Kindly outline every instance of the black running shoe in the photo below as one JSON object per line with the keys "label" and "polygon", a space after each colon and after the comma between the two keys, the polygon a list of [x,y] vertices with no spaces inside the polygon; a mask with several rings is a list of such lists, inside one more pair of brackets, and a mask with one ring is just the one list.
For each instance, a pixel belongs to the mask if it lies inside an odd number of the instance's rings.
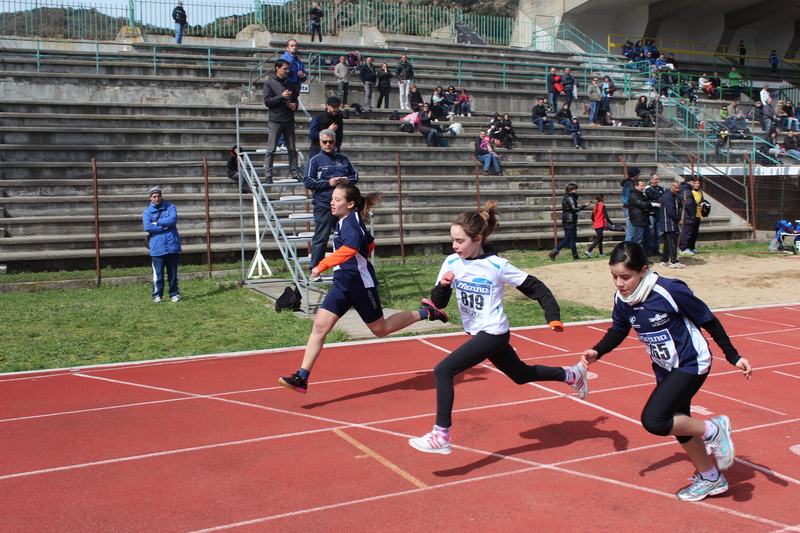
{"label": "black running shoe", "polygon": [[433,302],[427,299],[423,299],[420,308],[428,311],[428,317],[426,321],[439,320],[446,324],[449,320],[449,317],[445,311],[437,308],[433,303]]}
{"label": "black running shoe", "polygon": [[279,384],[283,386],[304,394],[307,393],[308,384],[306,380],[299,376],[299,372],[294,374],[290,377],[282,377],[278,379]]}

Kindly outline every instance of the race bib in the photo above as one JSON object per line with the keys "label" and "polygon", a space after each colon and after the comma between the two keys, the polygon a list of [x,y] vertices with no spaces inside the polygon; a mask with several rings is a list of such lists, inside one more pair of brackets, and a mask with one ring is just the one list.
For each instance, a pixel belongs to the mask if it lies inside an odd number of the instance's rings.
{"label": "race bib", "polygon": [[656,332],[637,332],[639,340],[644,343],[652,361],[659,366],[669,371],[678,366],[678,355],[674,342],[668,329],[664,329]]}
{"label": "race bib", "polygon": [[492,286],[490,281],[483,279],[474,279],[471,281],[463,281],[457,280],[455,284],[457,292],[459,304],[459,309],[462,316],[468,316],[474,323],[485,323],[490,313],[491,291]]}

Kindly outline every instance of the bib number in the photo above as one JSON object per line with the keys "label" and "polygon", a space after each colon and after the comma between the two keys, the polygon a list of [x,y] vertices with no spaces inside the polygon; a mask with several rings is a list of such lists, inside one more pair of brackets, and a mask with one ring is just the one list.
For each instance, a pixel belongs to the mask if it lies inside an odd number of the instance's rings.
{"label": "bib number", "polygon": [[474,321],[483,323],[487,316],[489,310],[487,305],[488,303],[486,298],[483,294],[479,294],[463,290],[459,290],[459,306],[461,314],[469,317]]}
{"label": "bib number", "polygon": [[660,331],[639,334],[639,340],[644,343],[653,363],[669,371],[678,366],[678,354],[669,330],[665,329]]}

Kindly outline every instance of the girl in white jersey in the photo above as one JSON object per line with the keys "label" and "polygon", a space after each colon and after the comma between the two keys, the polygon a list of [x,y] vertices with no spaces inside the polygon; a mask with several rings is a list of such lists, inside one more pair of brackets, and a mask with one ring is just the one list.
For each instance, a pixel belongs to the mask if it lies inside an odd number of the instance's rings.
{"label": "girl in white jersey", "polygon": [[[647,257],[641,245],[625,240],[614,248],[609,263],[617,292],[612,316],[613,324],[599,344],[582,354],[582,362],[587,366],[618,346],[633,328],[639,340],[645,343],[658,382],[643,410],[641,418],[644,429],[659,436],[673,435],[682,446],[697,470],[691,485],[678,491],[677,496],[681,501],[699,501],[710,495],[720,494],[728,490],[728,484],[721,472],[729,469],[736,457],[731,435],[731,424],[728,416],[720,415],[705,421],[690,417],[691,401],[708,376],[712,359],[708,344],[701,332],[701,327],[707,331],[722,350],[728,362],[741,369],[748,380],[753,371],[747,359],[741,357],[731,343],[722,325],[705,304],[697,298],[683,281],[661,277],[649,270]],[[717,467],[712,463],[707,447],[717,459]]]}
{"label": "girl in white jersey", "polygon": [[363,196],[354,184],[341,184],[334,189],[331,201],[331,213],[338,218],[334,233],[334,253],[320,262],[312,271],[312,277],[317,277],[328,268],[334,268],[333,283],[318,311],[304,354],[301,367],[293,376],[279,378],[279,384],[301,393],[307,393],[309,375],[321,352],[325,339],[341,317],[351,308],[355,308],[362,320],[376,336],[382,337],[406,327],[420,320],[440,320],[445,323],[450,319],[445,312],[435,308],[429,300],[423,299],[419,310],[395,313],[387,318],[384,317],[377,289],[378,281],[373,267],[368,258],[374,247],[374,237],[367,231],[364,220],[368,212],[381,198],[382,194],[374,193]]}
{"label": "girl in white jersey", "polygon": [[450,439],[451,414],[454,400],[453,377],[487,360],[518,384],[536,381],[562,381],[574,387],[580,398],[585,398],[588,393],[585,367],[580,363],[570,369],[524,364],[509,343],[509,323],[503,308],[503,298],[505,283],[511,285],[530,298],[538,301],[552,330],[558,332],[563,331],[558,304],[549,289],[539,280],[518,269],[502,258],[485,241],[498,225],[496,214],[496,202],[489,201],[482,212],[465,212],[458,216],[451,227],[451,236],[455,253],[447,257],[440,271],[431,299],[435,308],[442,309],[447,305],[454,287],[464,330],[473,337],[441,361],[434,369],[437,393],[437,407],[436,422],[431,432],[421,437],[408,440],[411,446],[425,453],[451,454]]}

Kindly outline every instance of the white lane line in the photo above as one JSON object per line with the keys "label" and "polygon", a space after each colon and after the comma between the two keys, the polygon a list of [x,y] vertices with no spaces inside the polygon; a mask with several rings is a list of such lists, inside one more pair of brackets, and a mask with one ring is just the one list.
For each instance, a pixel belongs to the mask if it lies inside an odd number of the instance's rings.
{"label": "white lane line", "polygon": [[511,335],[518,338],[546,347],[552,349],[567,353],[570,351],[565,349],[538,341],[516,333],[512,332]]}
{"label": "white lane line", "polygon": [[726,312],[724,315],[733,317],[745,320],[760,322],[768,323],[774,325],[792,328],[798,325],[792,324],[785,324],[777,322],[770,320],[748,317],[737,315],[732,313]]}

